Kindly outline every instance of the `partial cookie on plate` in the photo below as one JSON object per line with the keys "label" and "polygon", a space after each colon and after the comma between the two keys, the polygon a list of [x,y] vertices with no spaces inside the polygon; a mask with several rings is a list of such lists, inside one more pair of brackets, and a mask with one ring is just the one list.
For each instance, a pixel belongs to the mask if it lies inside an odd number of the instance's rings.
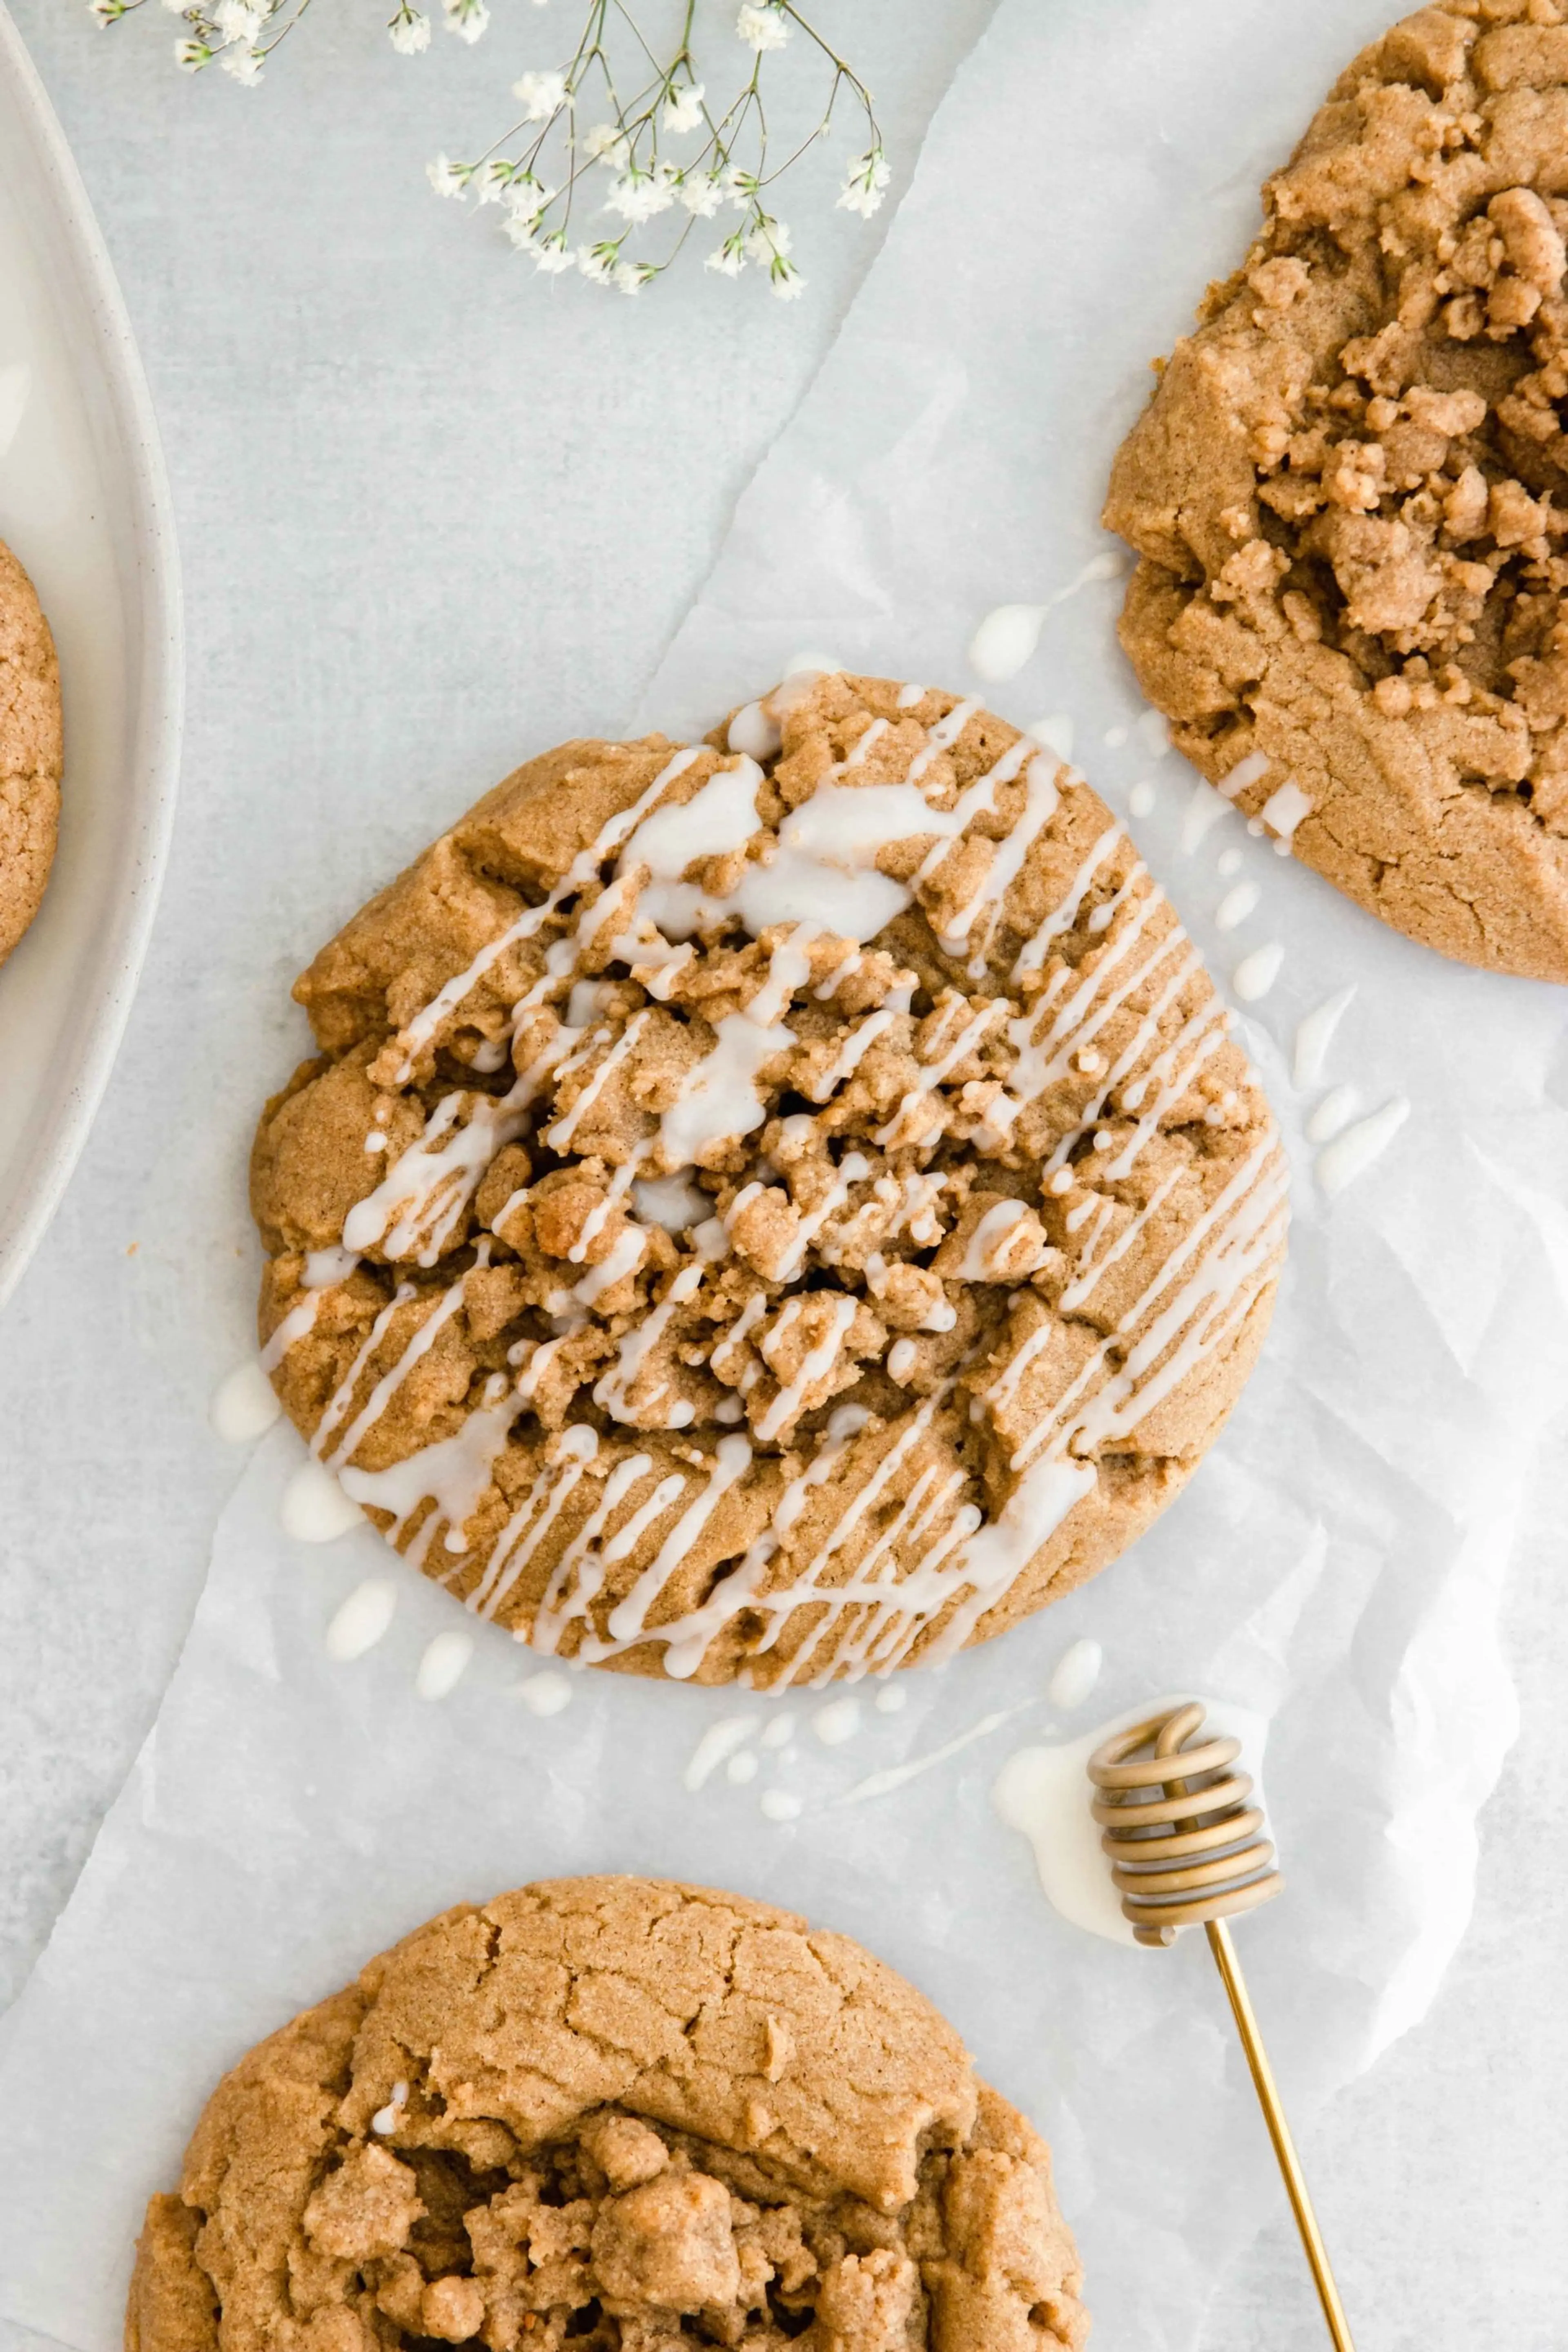
{"label": "partial cookie on plate", "polygon": [[61,705],[57,666],[52,637],[28,575],[11,551],[0,541],[0,964],[10,954],[36,915],[47,881],[57,843],[62,759]]}
{"label": "partial cookie on plate", "polygon": [[355,1985],[301,2015],[251,2052],[214,2091],[187,2149],[179,2191],[150,2200],[129,2302],[126,2352],[356,2352],[355,2347],[481,2342],[492,2352],[576,2346],[585,2352],[669,2352],[704,2342],[746,2352],[920,2352],[920,2347],[1080,2347],[1088,2335],[1076,2253],[1052,2194],[1049,2151],[1023,2117],[978,2081],[957,2035],[913,1988],[851,1941],[742,1897],[632,1877],[551,1881],[446,1913],[366,1967]]}
{"label": "partial cookie on plate", "polygon": [[1552,0],[1459,0],[1408,17],[1363,53],[1341,77],[1288,164],[1264,185],[1265,227],[1239,271],[1205,298],[1197,333],[1178,345],[1114,467],[1104,520],[1139,551],[1120,632],[1145,694],[1169,717],[1176,745],[1250,815],[1260,813],[1306,863],[1393,927],[1465,962],[1552,980],[1568,980],[1568,460],[1560,411],[1568,392],[1568,18]]}
{"label": "partial cookie on plate", "polygon": [[1262,1341],[1284,1244],[1284,1168],[1270,1115],[1197,955],[1124,833],[1078,774],[978,705],[917,687],[837,675],[797,681],[704,744],[573,742],[517,771],[343,929],[297,984],[320,1047],[261,1119],[252,1200],[268,1255],[260,1317],[266,1360],[288,1412],[345,1487],[426,1573],[540,1650],[647,1673],[770,1684],[885,1672],[999,1632],[1112,1560],[1176,1493],[1223,1423]]}

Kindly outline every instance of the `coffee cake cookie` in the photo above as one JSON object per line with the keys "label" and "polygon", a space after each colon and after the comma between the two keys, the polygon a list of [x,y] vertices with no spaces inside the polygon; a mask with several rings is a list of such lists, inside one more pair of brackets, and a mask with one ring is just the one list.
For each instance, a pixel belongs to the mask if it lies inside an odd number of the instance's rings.
{"label": "coffee cake cookie", "polygon": [[1254,1359],[1270,1308],[1285,1223],[1284,1170],[1270,1117],[1194,951],[1123,831],[1077,774],[976,703],[872,678],[798,680],[703,744],[573,742],[516,772],[348,925],[296,984],[321,1049],[264,1113],[253,1161],[253,1205],[269,1256],[260,1307],[264,1358],[289,1414],[345,1488],[428,1574],[542,1651],[674,1677],[819,1682],[947,1654],[1038,1608],[1112,1559],[1176,1492],[1223,1421]]}
{"label": "coffee cake cookie", "polygon": [[542,1883],[440,1917],[365,1968],[355,1985],[301,2015],[247,2055],[214,2092],[187,2150],[179,2193],[151,2200],[129,2299],[126,2352],[388,2352],[403,2345],[480,2343],[490,2352],[677,2352],[696,2343],[758,2352],[1042,2351],[1085,2342],[1079,2263],[1052,2194],[1049,2150],[1022,2117],[977,2079],[960,2040],[918,1992],[851,1941],[755,1901],[664,1883],[603,1877]]}
{"label": "coffee cake cookie", "polygon": [[44,893],[56,848],[62,758],[61,709],[57,666],[51,635],[26,572],[8,548],[0,541],[0,964],[5,960],[33,919]]}
{"label": "coffee cake cookie", "polygon": [[1145,692],[1168,716],[1176,746],[1249,814],[1261,814],[1306,862],[1385,921],[1450,956],[1495,970],[1568,981],[1568,452],[1559,407],[1568,394],[1568,14],[1557,0],[1456,0],[1409,16],[1361,55],[1338,81],[1288,165],[1264,186],[1264,229],[1237,276],[1212,289],[1114,466],[1105,520],[1139,551],[1120,631]]}

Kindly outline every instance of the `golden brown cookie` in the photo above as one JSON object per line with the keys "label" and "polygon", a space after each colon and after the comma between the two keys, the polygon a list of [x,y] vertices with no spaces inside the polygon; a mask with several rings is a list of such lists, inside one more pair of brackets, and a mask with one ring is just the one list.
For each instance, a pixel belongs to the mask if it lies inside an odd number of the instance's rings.
{"label": "golden brown cookie", "polygon": [[61,707],[57,665],[51,635],[26,572],[8,548],[0,541],[0,964],[5,961],[30,924],[43,896],[56,848],[62,758]]}
{"label": "golden brown cookie", "polygon": [[1176,746],[1249,814],[1261,814],[1309,865],[1390,925],[1465,962],[1568,981],[1568,457],[1559,405],[1568,394],[1568,18],[1558,0],[1457,0],[1411,16],[1362,54],[1340,79],[1288,165],[1264,186],[1265,226],[1238,275],[1212,289],[1115,463],[1104,520],[1139,551],[1120,631],[1145,692],[1169,717]]}
{"label": "golden brown cookie", "polygon": [[603,1877],[547,1882],[444,1915],[366,1967],[355,1985],[301,2015],[244,2058],[213,2093],[187,2150],[179,2193],[151,2200],[130,2295],[126,2352],[375,2352],[410,2344],[482,2342],[487,2352],[679,2352],[704,2343],[754,2352],[993,2351],[1083,2345],[1087,2332],[1075,2248],[1053,2199],[1048,2149],[1020,2116],[977,2080],[956,2034],[916,1991],[853,1943],[756,1901],[661,1882]]}
{"label": "golden brown cookie", "polygon": [[1081,777],[972,701],[837,675],[795,682],[705,745],[570,743],[512,775],[343,929],[296,986],[322,1050],[265,1111],[253,1160],[253,1205],[269,1256],[260,1313],[266,1360],[290,1415],[349,1491],[429,1575],[540,1650],[638,1671],[767,1684],[883,1671],[995,1633],[1103,1566],[1172,1498],[1217,1431],[1253,1361],[1270,1308],[1285,1222],[1283,1167],[1271,1120],[1197,958],[1129,841]]}

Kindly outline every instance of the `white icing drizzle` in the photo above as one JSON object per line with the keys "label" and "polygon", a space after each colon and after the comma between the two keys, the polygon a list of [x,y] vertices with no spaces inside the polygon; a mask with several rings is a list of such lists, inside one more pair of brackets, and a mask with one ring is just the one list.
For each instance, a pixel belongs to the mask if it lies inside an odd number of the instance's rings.
{"label": "white icing drizzle", "polygon": [[777,753],[781,744],[781,736],[777,720],[758,700],[739,709],[729,722],[727,740],[729,750],[760,761]]}
{"label": "white icing drizzle", "polygon": [[297,1540],[316,1543],[331,1542],[345,1533],[363,1517],[358,1505],[346,1496],[338,1483],[313,1459],[306,1459],[286,1484],[280,1504],[280,1517],[285,1531]]}
{"label": "white icing drizzle", "polygon": [[1218,781],[1215,788],[1226,800],[1233,802],[1240,793],[1248,789],[1266,774],[1270,764],[1269,757],[1257,750],[1249,754]]}
{"label": "white icing drizzle", "polygon": [[1129,811],[1134,817],[1141,818],[1152,814],[1157,803],[1157,790],[1154,781],[1147,779],[1141,779],[1131,786],[1128,798]]}
{"label": "white icing drizzle", "polygon": [[815,1711],[810,1719],[812,1731],[819,1741],[827,1746],[833,1747],[844,1744],[857,1734],[861,1724],[860,1702],[852,1697],[844,1697],[829,1703]]}
{"label": "white icing drizzle", "polygon": [[254,1358],[235,1368],[220,1385],[212,1401],[209,1418],[216,1433],[227,1443],[240,1444],[251,1443],[272,1426],[281,1412],[281,1404],[262,1364]]}
{"label": "white icing drizzle", "polygon": [[1063,1654],[1054,1668],[1047,1685],[1047,1696],[1051,1706],[1064,1713],[1073,1711],[1087,1700],[1099,1680],[1103,1662],[1103,1646],[1097,1642],[1084,1637],[1073,1643]]}
{"label": "white icing drizzle", "polygon": [[313,1329],[322,1301],[322,1291],[307,1289],[303,1295],[280,1320],[260,1352],[259,1362],[264,1372],[269,1373],[278,1366],[287,1353]]}
{"label": "white icing drizzle", "polygon": [[778,1824],[788,1822],[799,1818],[804,1809],[802,1800],[794,1792],[776,1788],[769,1788],[762,1792],[758,1801],[759,1810],[767,1820]]}
{"label": "white icing drizzle", "polygon": [[1325,1095],[1305,1122],[1304,1132],[1308,1141],[1316,1144],[1328,1142],[1342,1131],[1354,1117],[1360,1105],[1359,1090],[1349,1084],[1341,1084]]}
{"label": "white icing drizzle", "polygon": [[350,1663],[379,1643],[389,1628],[396,1608],[397,1588],[392,1578],[379,1577],[362,1580],[336,1610],[325,1632],[324,1645],[328,1657],[337,1663]]}
{"label": "white icing drizzle", "polygon": [[1251,915],[1260,901],[1260,890],[1258,884],[1249,879],[1236,884],[1222,898],[1215,915],[1216,927],[1223,933],[1236,929]]}
{"label": "white icing drizzle", "polygon": [[582,889],[663,796],[665,787],[689,768],[699,756],[698,747],[684,747],[665,764],[632,806],[611,818],[592,843],[578,855],[548,898],[538,906],[528,909],[475,956],[467,967],[447,982],[399,1034],[405,1055],[399,1074],[399,1084],[412,1076],[415,1058],[482,977],[511,946],[535,935],[570,897]]}
{"label": "white icing drizzle", "polygon": [[1322,1075],[1330,1045],[1343,1017],[1357,992],[1354,982],[1334,992],[1304,1016],[1296,1029],[1292,1076],[1297,1087],[1304,1089],[1317,1083]]}
{"label": "white icing drizzle", "polygon": [[1300,822],[1312,812],[1313,804],[1310,798],[1292,779],[1287,779],[1269,798],[1258,813],[1262,824],[1272,830],[1278,838],[1275,845],[1291,844]]}
{"label": "white icing drizzle", "polygon": [[1281,942],[1269,942],[1249,952],[1236,967],[1232,974],[1232,989],[1239,1001],[1245,1003],[1259,1002],[1270,992],[1282,965],[1285,950]]}
{"label": "white icing drizzle", "polygon": [[564,1711],[572,1699],[572,1685],[565,1675],[549,1669],[528,1676],[517,1686],[516,1696],[526,1709],[538,1718],[550,1718]]}
{"label": "white icing drizzle", "polygon": [[1190,855],[1195,851],[1226,814],[1227,802],[1201,778],[1195,782],[1182,822],[1179,845],[1184,855]]}
{"label": "white icing drizzle", "polygon": [[899,1766],[886,1768],[867,1777],[835,1800],[836,1806],[850,1806],[891,1794],[916,1778],[944,1763],[977,1741],[988,1737],[1024,1709],[1019,1706],[988,1713],[967,1729],[936,1749]]}
{"label": "white icing drizzle", "polygon": [[1411,1104],[1405,1097],[1396,1097],[1376,1111],[1343,1132],[1319,1154],[1314,1166],[1317,1181],[1327,1196],[1335,1196],[1380,1157],[1408,1118]]}
{"label": "white icing drizzle", "polygon": [[896,707],[901,710],[912,709],[924,699],[926,690],[924,686],[911,682],[901,686],[896,700]]}
{"label": "white icing drizzle", "polygon": [[474,1636],[461,1628],[438,1633],[423,1652],[415,1675],[415,1695],[426,1702],[437,1702],[448,1696],[465,1674],[474,1651]]}
{"label": "white icing drizzle", "polygon": [[972,635],[967,650],[970,666],[986,683],[1002,683],[1015,677],[1035,655],[1048,607],[1043,604],[1011,604],[999,606],[987,614]]}
{"label": "white icing drizzle", "polygon": [[759,1718],[754,1714],[724,1717],[708,1728],[699,1740],[683,1772],[683,1786],[690,1794],[698,1792],[711,1776],[728,1761],[751,1736]]}

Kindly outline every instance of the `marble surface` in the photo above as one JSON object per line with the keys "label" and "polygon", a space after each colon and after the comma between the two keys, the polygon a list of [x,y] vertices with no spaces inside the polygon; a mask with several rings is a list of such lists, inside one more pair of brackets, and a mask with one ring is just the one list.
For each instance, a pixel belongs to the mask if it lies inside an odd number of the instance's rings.
{"label": "marble surface", "polygon": [[[422,183],[425,157],[499,115],[504,81],[538,57],[542,19],[512,5],[475,50],[440,37],[423,61],[392,58],[371,9],[315,10],[258,92],[173,73],[164,17],[104,33],[70,0],[18,0],[16,14],[72,141],[120,275],[165,432],[184,560],[192,675],[182,805],[162,916],[119,1067],[74,1182],[0,1333],[0,2001],[19,1986],[155,1706],[201,1582],[211,1529],[238,1465],[205,1427],[211,1391],[248,1345],[255,1264],[244,1204],[244,1156],[257,1092],[284,1074],[295,1035],[287,982],[319,940],[450,812],[533,746],[621,723],[706,570],[739,487],[806,387],[878,238],[817,198],[792,206],[811,292],[796,306],[692,275],[638,304],[533,275]],[[1318,2124],[1305,2153],[1363,2349],[1476,2340],[1541,2352],[1562,2345],[1561,2217],[1568,2198],[1568,2013],[1560,1999],[1568,1894],[1542,1857],[1564,1851],[1568,1798],[1554,1759],[1568,1655],[1554,1509],[1568,1456],[1566,1430],[1531,1507],[1506,1617],[1525,1728],[1486,1815],[1476,1921],[1431,2016]],[[821,9],[878,89],[895,150],[909,153],[953,64],[989,13],[985,1],[838,0]],[[1217,2352],[1294,2352],[1322,2338],[1284,2224],[1219,2288],[1209,2338]],[[426,781],[432,824],[410,838],[379,814],[388,779]]]}

